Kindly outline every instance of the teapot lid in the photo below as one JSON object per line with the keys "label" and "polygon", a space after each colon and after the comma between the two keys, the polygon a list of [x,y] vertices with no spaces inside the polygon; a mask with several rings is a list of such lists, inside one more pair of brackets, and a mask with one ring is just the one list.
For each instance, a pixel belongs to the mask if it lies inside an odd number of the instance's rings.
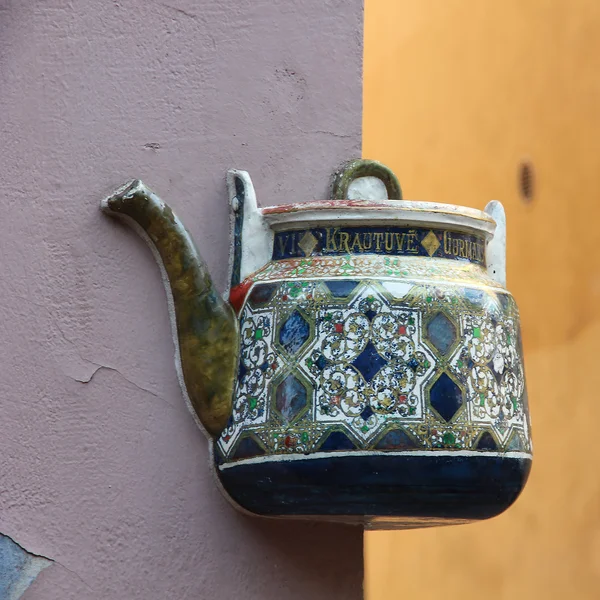
{"label": "teapot lid", "polygon": [[392,220],[395,225],[408,226],[446,226],[456,230],[481,233],[490,238],[496,227],[495,221],[485,212],[472,208],[431,202],[403,200],[401,188],[393,172],[383,164],[370,160],[355,160],[347,163],[334,174],[330,200],[317,200],[278,206],[267,207],[260,209],[265,220],[274,231],[303,228],[307,225],[315,226],[325,224],[359,223],[363,225],[376,225],[389,224]]}

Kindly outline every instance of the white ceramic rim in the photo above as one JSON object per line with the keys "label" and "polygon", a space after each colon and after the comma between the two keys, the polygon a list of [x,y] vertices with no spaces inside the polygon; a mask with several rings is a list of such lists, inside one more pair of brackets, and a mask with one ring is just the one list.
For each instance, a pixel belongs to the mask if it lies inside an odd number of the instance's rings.
{"label": "white ceramic rim", "polygon": [[476,209],[454,205],[420,201],[394,200],[322,200],[303,203],[267,207],[259,209],[268,225],[275,231],[316,227],[320,225],[333,224],[338,225],[347,223],[364,226],[382,224],[390,225],[392,220],[395,226],[410,226],[448,228],[455,230],[484,234],[488,238],[492,236],[496,228],[496,223],[492,217],[484,212]]}

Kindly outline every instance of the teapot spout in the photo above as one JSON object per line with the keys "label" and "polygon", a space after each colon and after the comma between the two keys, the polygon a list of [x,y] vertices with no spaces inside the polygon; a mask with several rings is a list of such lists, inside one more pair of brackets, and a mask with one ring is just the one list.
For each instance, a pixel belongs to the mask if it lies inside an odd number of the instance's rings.
{"label": "teapot spout", "polygon": [[123,219],[149,244],[162,272],[174,336],[176,365],[183,393],[201,428],[210,436],[217,437],[226,426],[232,411],[233,389],[238,358],[238,326],[233,310],[221,297],[214,287],[206,266],[189,234],[169,206],[139,180],[133,180],[101,202],[101,209],[109,215]]}

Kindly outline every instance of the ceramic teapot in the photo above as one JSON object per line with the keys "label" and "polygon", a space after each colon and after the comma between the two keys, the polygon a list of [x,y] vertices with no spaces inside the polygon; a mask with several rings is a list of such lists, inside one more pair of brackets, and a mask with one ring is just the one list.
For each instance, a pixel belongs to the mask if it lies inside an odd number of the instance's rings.
{"label": "ceramic teapot", "polygon": [[468,522],[498,515],[515,501],[528,477],[532,455],[518,308],[505,287],[505,215],[501,204],[493,201],[482,211],[457,206],[402,200],[400,185],[388,167],[373,161],[355,160],[334,174],[331,199],[259,209],[249,175],[241,170],[228,172],[231,219],[230,285],[224,299],[216,290],[192,239],[170,207],[136,179],[102,202],[104,212],[126,219],[151,246],[163,274],[174,333],[177,368],[183,393],[199,425],[208,434],[217,478],[229,499],[240,509],[263,516],[316,518],[360,523],[372,528],[399,528]]}

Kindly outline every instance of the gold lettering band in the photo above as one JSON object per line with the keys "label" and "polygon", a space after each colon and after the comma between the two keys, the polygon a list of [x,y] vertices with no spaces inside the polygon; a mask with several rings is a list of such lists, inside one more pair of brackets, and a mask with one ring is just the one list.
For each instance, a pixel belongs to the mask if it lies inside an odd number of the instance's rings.
{"label": "gold lettering band", "polygon": [[272,260],[318,256],[353,254],[375,254],[399,256],[420,256],[464,260],[485,266],[485,240],[483,236],[452,231],[435,229],[396,227],[344,227],[333,226],[317,228],[276,232]]}

